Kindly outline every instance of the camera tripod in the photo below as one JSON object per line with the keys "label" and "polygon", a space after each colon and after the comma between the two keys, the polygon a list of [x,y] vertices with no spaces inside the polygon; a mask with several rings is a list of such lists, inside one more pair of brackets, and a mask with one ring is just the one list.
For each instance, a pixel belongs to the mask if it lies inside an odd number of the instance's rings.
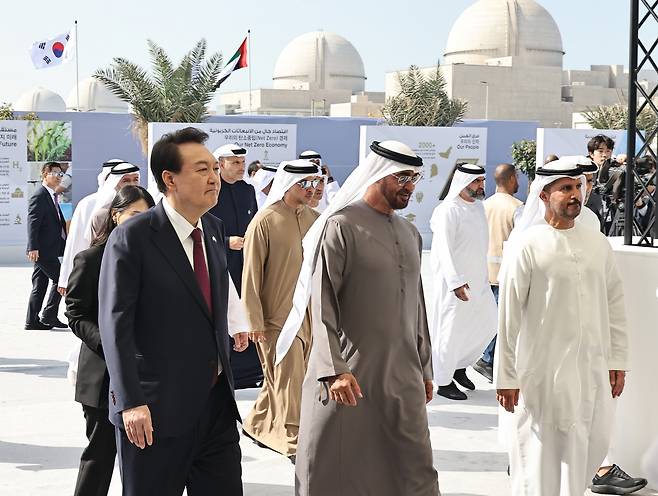
{"label": "camera tripod", "polygon": [[[624,213],[625,207],[623,203],[618,203],[614,209],[614,214],[612,217],[612,221],[608,230],[605,236],[611,237],[620,236],[624,236],[625,221],[625,217]],[[633,221],[633,236],[640,236],[641,234],[637,225]],[[607,210],[606,217],[611,214],[613,210],[612,205],[610,205]]]}

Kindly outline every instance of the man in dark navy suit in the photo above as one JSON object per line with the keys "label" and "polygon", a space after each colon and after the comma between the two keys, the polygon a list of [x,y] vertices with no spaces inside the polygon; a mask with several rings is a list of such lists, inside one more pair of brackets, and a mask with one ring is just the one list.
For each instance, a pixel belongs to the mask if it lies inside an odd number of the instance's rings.
{"label": "man in dark navy suit", "polygon": [[[28,231],[27,255],[29,260],[34,263],[34,269],[32,277],[32,289],[29,300],[25,329],[30,330],[46,330],[54,327],[61,328],[69,327],[58,319],[58,312],[61,296],[57,291],[57,282],[59,278],[60,262],[58,258],[63,255],[66,239],[66,224],[58,202],[58,195],[56,191],[64,174],[59,163],[55,162],[48,162],[43,165],[41,172],[42,184],[35,192],[29,202],[27,227]],[[48,298],[40,319],[39,315],[48,287],[49,279],[53,282]]]}
{"label": "man in dark navy suit", "polygon": [[[204,145],[208,136],[200,130],[189,127],[162,137],[152,148],[150,168],[164,198],[155,208],[126,222],[113,231],[106,246],[102,262],[99,289],[99,322],[104,352],[110,377],[110,421],[115,424],[124,495],[181,495],[186,487],[188,495],[242,495],[239,436],[235,422],[240,420],[233,392],[233,381],[229,361],[229,340],[227,318],[229,288],[224,227],[221,221],[206,212],[216,204],[220,188],[217,161]],[[247,342],[245,333],[236,337],[236,348],[245,349]]]}
{"label": "man in dark navy suit", "polygon": [[[227,261],[229,273],[239,295],[241,291],[244,259],[243,255],[244,237],[247,227],[258,210],[254,187],[244,181],[246,149],[234,144],[226,144],[215,150],[213,154],[218,161],[220,169],[221,192],[217,203],[209,212],[223,221],[228,241]],[[231,366],[237,389],[255,387],[262,381],[263,377],[260,361],[255,344],[250,343],[245,351],[240,353],[233,351],[231,355]]]}

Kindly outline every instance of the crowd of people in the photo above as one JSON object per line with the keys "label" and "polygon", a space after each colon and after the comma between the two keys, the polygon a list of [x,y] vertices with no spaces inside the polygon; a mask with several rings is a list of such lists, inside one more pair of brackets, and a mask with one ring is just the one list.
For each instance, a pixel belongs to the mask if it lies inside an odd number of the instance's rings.
{"label": "crowd of people", "polygon": [[[396,141],[372,142],[370,152],[340,186],[318,152],[309,150],[277,167],[245,162],[249,151],[233,143],[208,151],[205,132],[189,127],[163,136],[152,148],[149,167],[158,189],[150,193],[140,186],[140,167],[115,158],[102,164],[97,191],[78,202],[68,233],[55,192],[63,174],[58,162],[44,164],[41,185],[29,202],[28,257],[34,267],[26,330],[69,327],[82,342],[76,354],[75,400],[81,403],[89,442],[81,457],[75,495],[107,494],[118,454],[124,495],[165,494],[242,494],[239,422],[244,435],[260,446],[286,456],[295,464],[297,496],[351,495],[438,496],[438,475],[433,464],[426,408],[435,393],[449,400],[469,400],[464,390],[476,389],[466,372],[469,365],[494,385],[501,408],[499,433],[509,455],[513,496],[581,496],[589,486],[597,494],[627,494],[643,488],[648,481],[631,477],[607,458],[616,400],[623,392],[628,361],[628,341],[621,282],[610,245],[601,231],[606,221],[601,210],[592,209],[594,184],[614,145],[600,135],[588,143],[588,156],[552,157],[536,171],[525,205],[514,196],[520,186],[514,165],[502,164],[495,169],[496,193],[485,200],[485,168],[473,164],[457,164],[432,219],[431,272],[435,289],[428,319],[421,275],[422,239],[416,227],[395,212],[406,208],[423,171],[423,161],[406,145]],[[262,385],[249,416],[241,420],[233,391]],[[58,320],[60,298],[65,297],[68,325]],[[44,307],[49,279],[53,283]]]}

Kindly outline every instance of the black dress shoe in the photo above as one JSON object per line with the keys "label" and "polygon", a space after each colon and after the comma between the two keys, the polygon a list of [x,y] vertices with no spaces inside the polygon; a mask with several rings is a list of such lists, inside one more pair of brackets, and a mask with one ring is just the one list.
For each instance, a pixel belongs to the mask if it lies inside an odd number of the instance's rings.
{"label": "black dress shoe", "polygon": [[457,369],[454,374],[453,378],[458,384],[467,389],[471,390],[475,390],[475,386],[471,380],[467,377],[466,373],[466,369]]}
{"label": "black dress shoe", "polygon": [[596,475],[592,481],[591,491],[600,494],[606,494],[621,495],[633,493],[643,488],[647,485],[647,480],[642,478],[633,478],[623,471],[619,466],[614,464],[605,475],[601,476]]}
{"label": "black dress shoe", "polygon": [[487,379],[489,383],[493,383],[493,365],[489,364],[482,359],[479,359],[472,367],[473,369]]}
{"label": "black dress shoe", "polygon": [[51,330],[52,326],[45,324],[44,323],[39,321],[39,322],[27,324],[25,326],[25,330]]}
{"label": "black dress shoe", "polygon": [[64,329],[69,328],[69,325],[62,322],[58,319],[56,318],[55,320],[51,321],[43,321],[42,319],[42,323],[53,328],[57,328]]}
{"label": "black dress shoe", "polygon": [[439,386],[437,392],[438,395],[452,400],[467,400],[467,395],[458,388],[454,382],[451,382],[451,384],[444,386]]}

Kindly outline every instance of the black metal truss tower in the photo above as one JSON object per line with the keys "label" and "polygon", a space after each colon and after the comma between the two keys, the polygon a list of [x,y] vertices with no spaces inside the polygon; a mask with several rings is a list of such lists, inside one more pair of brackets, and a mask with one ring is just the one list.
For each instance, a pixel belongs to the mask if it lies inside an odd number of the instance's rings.
{"label": "black metal truss tower", "polygon": [[[658,123],[658,85],[652,89],[641,81],[640,71],[654,71],[658,76],[658,0],[630,0],[631,6],[628,107],[628,157],[625,186],[624,243],[628,245],[655,247],[658,239],[658,189],[651,193],[650,186],[656,186],[656,171],[651,174],[639,174],[635,164],[640,157],[650,156],[656,161],[656,137],[658,132],[657,125],[650,129],[638,129],[638,116],[642,115],[646,122],[650,116]],[[640,215],[650,215],[648,222],[639,222]],[[637,206],[641,200],[646,207],[646,211],[643,205]]]}

